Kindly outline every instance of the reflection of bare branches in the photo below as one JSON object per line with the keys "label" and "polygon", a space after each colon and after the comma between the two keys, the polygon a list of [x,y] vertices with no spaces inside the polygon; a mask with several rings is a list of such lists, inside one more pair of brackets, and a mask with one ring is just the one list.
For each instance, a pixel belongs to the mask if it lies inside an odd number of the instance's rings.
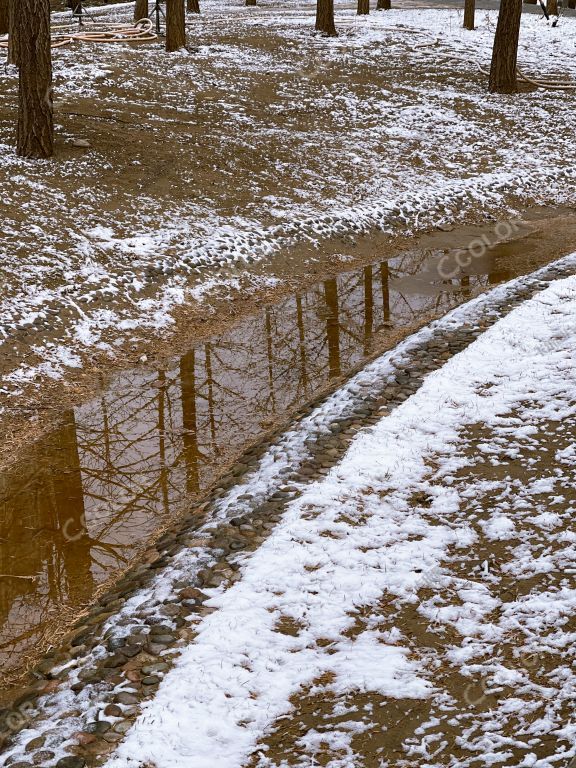
{"label": "reflection of bare branches", "polygon": [[[142,541],[170,511],[211,483],[227,459],[262,432],[261,425],[297,406],[330,379],[351,369],[369,354],[374,330],[386,327],[391,320],[398,326],[455,304],[459,298],[443,288],[418,292],[418,283],[411,278],[425,273],[430,254],[410,254],[348,274],[341,275],[241,322],[232,330],[193,349],[170,370],[144,373],[138,371],[118,376],[100,398],[68,415],[64,426],[31,456],[25,475],[3,477],[0,494],[0,573],[16,578],[0,578],[0,617],[10,642],[0,645],[2,656],[31,645],[38,629],[61,603],[87,600],[95,583],[129,560],[134,540]],[[486,284],[491,278],[472,276],[464,280],[458,290],[471,291]],[[73,542],[63,536],[71,520],[73,532],[89,529]],[[412,292],[403,289],[410,282]]]}

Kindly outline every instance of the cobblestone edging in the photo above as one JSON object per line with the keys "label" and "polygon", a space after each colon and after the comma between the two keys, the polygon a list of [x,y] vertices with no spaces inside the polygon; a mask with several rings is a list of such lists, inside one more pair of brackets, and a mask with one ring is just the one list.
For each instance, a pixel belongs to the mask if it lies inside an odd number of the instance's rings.
{"label": "cobblestone edging", "polygon": [[519,278],[463,305],[409,338],[368,365],[338,391],[297,414],[301,421],[271,442],[250,450],[212,493],[201,509],[203,522],[199,522],[199,509],[193,510],[157,541],[158,560],[136,566],[117,583],[66,636],[64,644],[35,668],[29,685],[0,716],[3,755],[0,765],[15,768],[80,768],[102,764],[130,727],[144,701],[152,697],[174,658],[194,637],[196,624],[212,610],[206,603],[213,591],[240,579],[238,556],[257,548],[279,520],[285,506],[302,492],[307,484],[327,474],[338,461],[357,432],[372,425],[418,390],[425,376],[473,342],[485,329],[554,280],[576,273],[576,255],[556,262],[527,277]]}

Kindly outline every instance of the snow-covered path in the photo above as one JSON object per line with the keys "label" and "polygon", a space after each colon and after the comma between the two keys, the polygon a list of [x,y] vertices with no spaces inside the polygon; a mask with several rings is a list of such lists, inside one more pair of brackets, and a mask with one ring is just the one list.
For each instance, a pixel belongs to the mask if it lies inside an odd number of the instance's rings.
{"label": "snow-covered path", "polygon": [[[208,604],[216,610],[197,626],[197,636],[164,679],[155,698],[148,704],[107,768],[130,768],[144,764],[160,768],[241,768],[323,764],[335,768],[366,766],[564,766],[576,751],[572,708],[576,692],[573,658],[576,635],[575,535],[571,527],[575,505],[574,432],[576,421],[576,277],[558,281],[517,308],[427,379],[411,398],[354,441],[343,461],[322,481],[312,484],[288,509],[268,540],[253,555],[241,558],[241,579],[228,589],[215,589]],[[411,701],[398,736],[399,720],[386,721],[400,701]]]}

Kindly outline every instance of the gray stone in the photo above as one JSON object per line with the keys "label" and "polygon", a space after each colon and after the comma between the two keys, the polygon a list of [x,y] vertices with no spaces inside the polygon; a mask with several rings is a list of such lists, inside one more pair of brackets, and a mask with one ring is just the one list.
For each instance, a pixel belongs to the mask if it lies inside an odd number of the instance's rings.
{"label": "gray stone", "polygon": [[157,662],[159,663],[147,664],[141,668],[141,672],[145,675],[153,675],[165,672],[169,669],[169,665],[163,662]]}
{"label": "gray stone", "polygon": [[61,758],[56,764],[56,768],[83,768],[86,764],[85,760],[81,757],[72,755]]}
{"label": "gray stone", "polygon": [[151,686],[156,685],[160,683],[160,678],[154,675],[150,675],[143,678],[141,682],[145,686]]}
{"label": "gray stone", "polygon": [[126,705],[131,705],[140,703],[138,697],[133,694],[126,691],[122,691],[114,697],[114,701],[119,704]]}

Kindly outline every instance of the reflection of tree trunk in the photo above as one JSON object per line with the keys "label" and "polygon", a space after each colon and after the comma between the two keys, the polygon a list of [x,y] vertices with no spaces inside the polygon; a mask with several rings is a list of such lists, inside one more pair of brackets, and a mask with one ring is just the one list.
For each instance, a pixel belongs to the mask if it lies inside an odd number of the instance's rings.
{"label": "reflection of tree trunk", "polygon": [[364,268],[364,354],[368,355],[370,351],[370,343],[373,330],[373,311],[374,307],[373,300],[373,279],[372,266],[368,266]]}
{"label": "reflection of tree trunk", "polygon": [[265,312],[265,322],[267,346],[268,374],[271,408],[272,406],[272,413],[276,413],[276,408],[274,384],[274,372],[273,365],[274,361],[273,354],[272,326],[271,321],[271,315],[270,310],[266,309]]}
{"label": "reflection of tree trunk", "polygon": [[94,590],[94,580],[91,568],[91,549],[92,543],[88,531],[85,517],[84,496],[74,411],[67,413],[66,423],[59,433],[59,445],[61,449],[50,456],[51,487],[57,527],[61,533],[61,538],[55,540],[55,547],[61,547],[61,551],[57,553],[61,557],[68,590],[68,597],[74,601],[83,599]]}
{"label": "reflection of tree trunk", "polygon": [[304,392],[306,392],[308,388],[307,361],[305,335],[305,330],[303,316],[302,298],[299,294],[296,298],[297,321],[299,341],[300,363],[301,381]]}
{"label": "reflection of tree trunk", "polygon": [[380,265],[381,288],[382,294],[383,316],[384,322],[389,322],[390,318],[390,305],[389,282],[389,270],[387,261],[383,261]]}
{"label": "reflection of tree trunk", "polygon": [[329,311],[326,326],[326,331],[328,346],[329,378],[337,377],[341,375],[340,363],[339,330],[338,288],[336,279],[332,279],[324,282],[324,292],[326,304]]}
{"label": "reflection of tree trunk", "polygon": [[161,385],[158,390],[158,423],[159,445],[159,453],[160,467],[159,480],[162,496],[164,512],[167,516],[169,509],[168,480],[166,449],[165,422],[165,391],[166,379],[165,372],[161,370],[158,373],[158,381]]}
{"label": "reflection of tree trunk", "polygon": [[216,425],[215,418],[214,395],[213,379],[211,357],[211,347],[210,343],[205,343],[205,364],[208,392],[208,408],[210,428],[211,437],[213,450],[215,454],[219,453],[216,440]]}
{"label": "reflection of tree trunk", "polygon": [[182,410],[184,457],[187,473],[187,492],[196,494],[200,491],[199,472],[199,457],[197,427],[196,392],[195,361],[195,351],[193,350],[180,359],[180,375]]}

